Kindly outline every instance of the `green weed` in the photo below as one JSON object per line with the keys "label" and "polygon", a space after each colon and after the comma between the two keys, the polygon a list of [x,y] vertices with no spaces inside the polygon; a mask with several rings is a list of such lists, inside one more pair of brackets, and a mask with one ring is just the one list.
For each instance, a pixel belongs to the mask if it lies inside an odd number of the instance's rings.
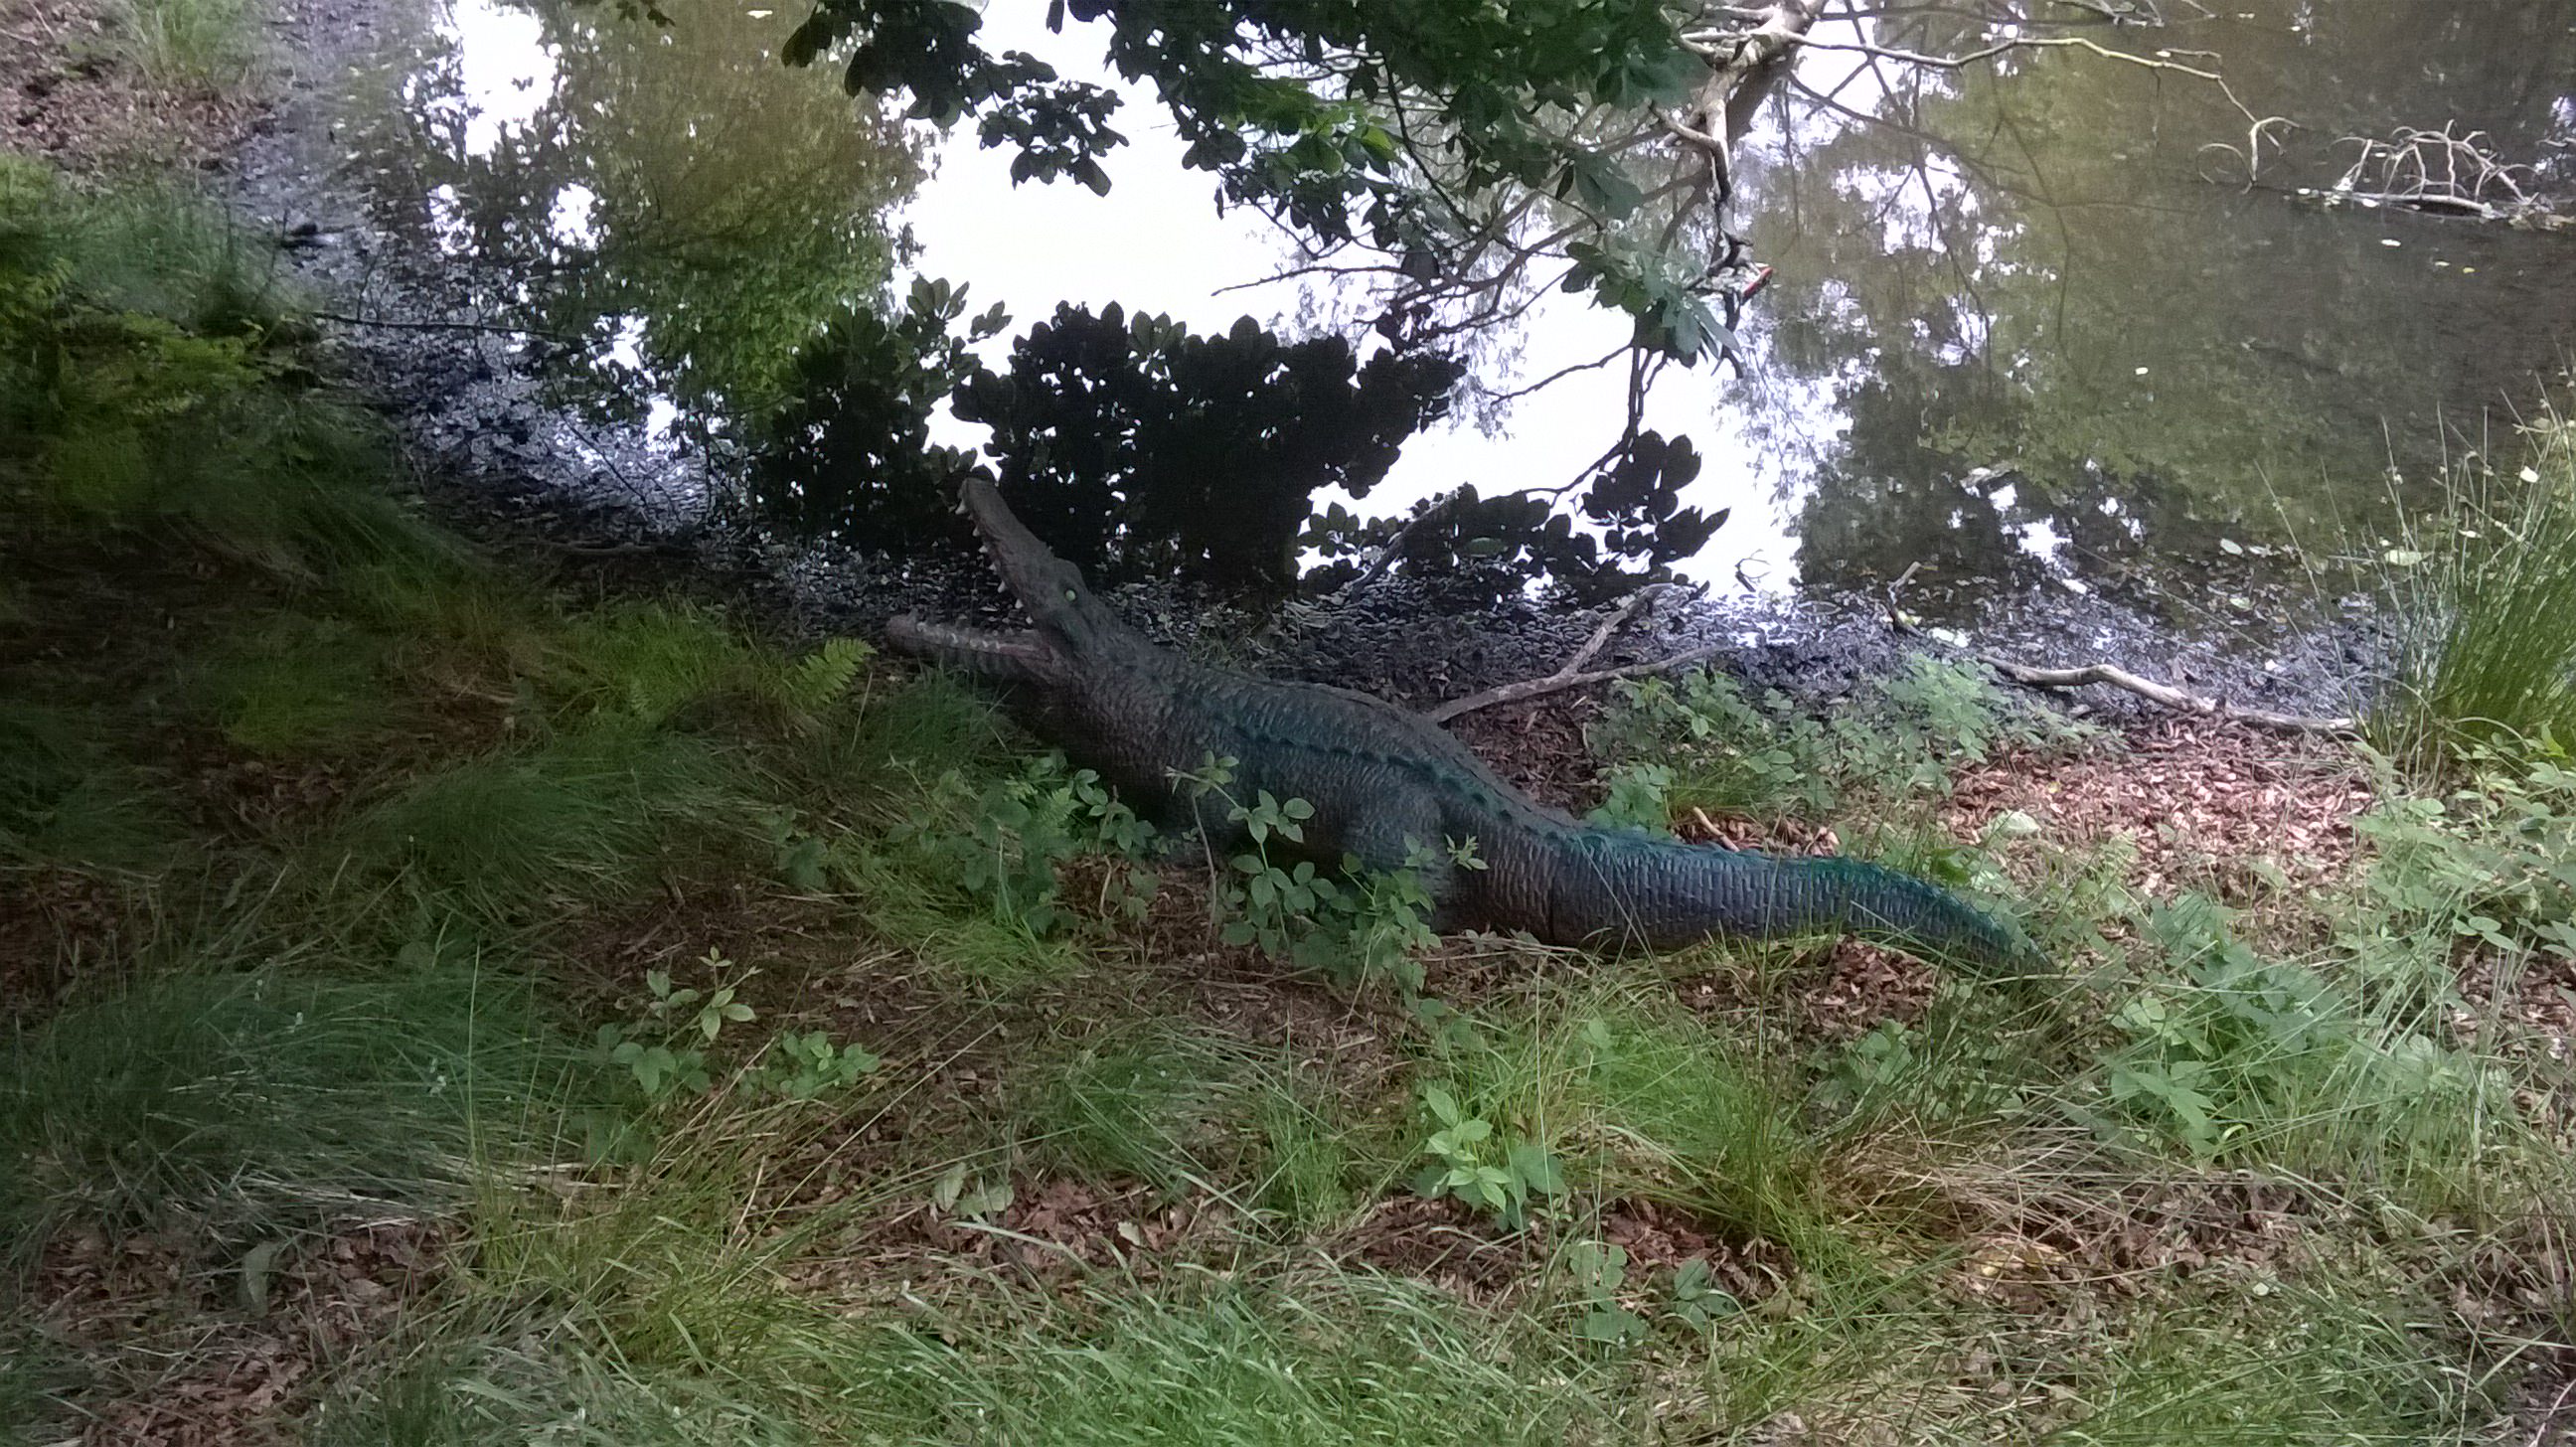
{"label": "green weed", "polygon": [[115,45],[119,54],[155,84],[175,89],[194,89],[226,94],[248,91],[256,78],[262,49],[261,8],[254,0],[122,0],[116,11]]}
{"label": "green weed", "polygon": [[[1426,1167],[1416,1187],[1480,1199],[1449,1184],[1459,1167],[1500,1172],[1506,1220],[1551,1193],[1608,1198],[1634,1195],[1672,1202],[1795,1249],[1826,1247],[1823,1145],[1804,1118],[1802,1085],[1718,1038],[1678,1009],[1613,980],[1595,986],[1537,998],[1524,1019],[1461,1014],[1425,1001],[1428,1052],[1417,1068],[1423,1084]],[[1459,1123],[1482,1124],[1471,1141],[1458,1139]]]}
{"label": "green weed", "polygon": [[2426,1346],[2405,1316],[2315,1288],[2266,1284],[2261,1298],[2182,1303],[2105,1339],[2102,1351],[2064,1386],[2067,1420],[2046,1440],[2093,1444],[2221,1443],[2260,1447],[2364,1443],[2415,1444],[2483,1441],[2472,1429],[2473,1400],[2456,1368]]}
{"label": "green weed", "polygon": [[345,751],[381,728],[388,722],[388,701],[377,659],[380,643],[342,620],[289,615],[272,619],[253,630],[211,663],[200,686],[228,741],[255,752],[272,755]]}
{"label": "green weed", "polygon": [[320,393],[291,352],[297,334],[274,280],[274,255],[261,255],[218,207],[175,192],[144,190],[95,199],[15,171],[0,187],[0,478],[41,517],[95,529],[156,528],[191,537],[283,572],[309,576],[359,562],[436,550],[444,544],[391,498],[389,452],[381,425],[361,410]]}
{"label": "green weed", "polygon": [[[896,831],[895,842],[931,870],[986,905],[994,919],[1044,937],[1065,918],[1058,901],[1060,866],[1078,855],[1095,852],[1131,861],[1140,856],[1152,832],[1088,770],[1068,771],[1060,756],[1050,755],[1029,762],[1018,774],[997,779],[970,795],[967,780],[953,771],[942,776],[939,790],[950,806],[940,813],[963,818],[962,827],[933,815]],[[1155,887],[1152,872],[1132,864],[1109,875],[1116,898],[1103,901],[1128,918],[1141,917]]]}
{"label": "green weed", "polygon": [[2520,1132],[2503,1103],[2504,1084],[2485,1061],[2449,1042],[2411,1000],[2395,999],[2379,1010],[2300,963],[2265,961],[2233,936],[2223,912],[2206,900],[2188,897],[2150,916],[2154,937],[2180,978],[2148,984],[2118,1006],[2113,1022],[2128,1043],[2107,1058],[2106,1090],[2113,1105],[2200,1159],[2262,1164],[2325,1179],[2367,1183],[2436,1209],[2481,1198],[2477,1186]]}
{"label": "green weed", "polygon": [[1191,1181],[1222,1181],[1243,1163],[1250,1145],[1237,1123],[1250,1105],[1263,1062],[1237,1042],[1180,1026],[1146,1025],[1082,1041],[1059,1067],[1040,1076],[1032,1093],[1013,1114],[1042,1156],[1089,1175],[1137,1179],[1170,1191]]}
{"label": "green weed", "polygon": [[290,339],[298,334],[295,300],[274,244],[246,230],[220,202],[184,184],[130,179],[106,191],[76,190],[42,166],[23,166],[0,178],[0,275],[53,276],[62,322],[77,308],[154,318],[207,337]]}
{"label": "green weed", "polygon": [[[1644,1410],[1617,1377],[1514,1321],[1487,1321],[1423,1287],[1362,1272],[1284,1275],[1110,1294],[1076,1307],[1017,1289],[948,1293],[919,1328],[879,1319],[835,1319],[766,1291],[755,1275],[730,1284],[732,1312],[715,1315],[700,1295],[662,1307],[674,1326],[687,1322],[685,1351],[640,1350],[574,1329],[515,1335],[494,1331],[429,1352],[325,1418],[319,1441],[438,1444],[557,1438],[629,1442],[1047,1443],[1078,1447],[1155,1443],[1299,1444],[1328,1441],[1556,1442],[1625,1436],[1644,1426]],[[610,1288],[629,1294],[662,1263],[630,1247]],[[600,1291],[585,1285],[563,1299],[589,1303]]]}
{"label": "green weed", "polygon": [[[1618,1423],[1642,1427],[1602,1373],[1514,1324],[1481,1322],[1422,1287],[1354,1272],[1162,1295],[1122,1294],[1103,1299],[1093,1325],[1041,1316],[1015,1331],[994,1332],[955,1352],[913,1335],[895,1338],[881,1368],[888,1391],[868,1427],[892,1437],[1081,1444],[1179,1442],[1288,1444],[1321,1441],[1538,1443],[1624,1435]],[[894,1415],[904,1410],[924,1412],[908,1424]]]}
{"label": "green weed", "polygon": [[1209,757],[1197,770],[1178,774],[1178,783],[1207,815],[1222,811],[1225,831],[1239,830],[1249,846],[1219,866],[1211,851],[1208,861],[1213,905],[1227,944],[1254,944],[1272,958],[1349,983],[1389,980],[1410,996],[1424,979],[1415,953],[1435,942],[1432,878],[1442,873],[1486,868],[1472,840],[1431,843],[1408,839],[1405,862],[1393,870],[1371,871],[1346,854],[1336,874],[1320,870],[1312,859],[1298,858],[1313,805],[1304,799],[1279,800],[1265,790],[1247,802],[1229,791],[1237,759]]}
{"label": "green weed", "polygon": [[972,906],[953,880],[920,856],[893,857],[875,842],[852,838],[834,845],[827,866],[832,887],[853,897],[861,921],[873,934],[942,978],[961,983],[978,993],[1008,993],[1041,982],[1070,980],[1087,970],[1091,957],[1070,936],[1038,933],[1025,922]]}
{"label": "green weed", "polygon": [[1295,1236],[1326,1228],[1344,1219],[1360,1202],[1359,1187],[1366,1170],[1366,1144],[1359,1127],[1337,1101],[1290,1078],[1259,1090],[1249,1115],[1258,1134],[1261,1158],[1248,1193],[1253,1203],[1277,1217],[1286,1231]]}
{"label": "green weed", "polygon": [[1693,809],[1716,815],[1824,817],[1862,799],[1883,813],[1915,799],[1946,795],[1956,765],[1983,762],[2005,750],[2063,752],[2091,738],[2092,730],[2005,695],[1979,669],[1917,656],[1904,672],[1883,680],[1854,709],[1825,722],[1803,713],[1777,691],[1756,702],[1728,677],[1699,669],[1674,682],[1654,677],[1622,685],[1613,705],[1589,731],[1591,750],[1611,766],[1606,800],[1595,821],[1658,829]]}

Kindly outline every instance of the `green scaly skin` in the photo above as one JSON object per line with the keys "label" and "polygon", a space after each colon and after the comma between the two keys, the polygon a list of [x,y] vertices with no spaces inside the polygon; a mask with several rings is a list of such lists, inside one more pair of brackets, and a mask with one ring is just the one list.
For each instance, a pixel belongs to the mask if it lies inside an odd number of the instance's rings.
{"label": "green scaly skin", "polygon": [[2006,927],[1934,885],[1877,865],[1837,858],[1799,858],[1692,845],[1635,831],[1587,826],[1522,794],[1436,725],[1370,696],[1322,685],[1278,682],[1197,664],[1152,644],[1091,593],[1077,570],[1052,554],[1010,512],[989,482],[968,482],[963,499],[1003,579],[1035,626],[1009,634],[895,618],[887,631],[894,646],[1014,686],[1037,728],[1144,811],[1189,822],[1195,807],[1172,777],[1213,757],[1238,761],[1226,791],[1248,801],[1260,791],[1313,804],[1303,848],[1324,863],[1350,855],[1374,870],[1401,868],[1413,845],[1473,840],[1482,869],[1435,865],[1428,880],[1441,928],[1520,929],[1553,944],[1664,949],[1715,936],[1755,938],[1844,932],[1983,967],[2035,968],[2038,955]]}

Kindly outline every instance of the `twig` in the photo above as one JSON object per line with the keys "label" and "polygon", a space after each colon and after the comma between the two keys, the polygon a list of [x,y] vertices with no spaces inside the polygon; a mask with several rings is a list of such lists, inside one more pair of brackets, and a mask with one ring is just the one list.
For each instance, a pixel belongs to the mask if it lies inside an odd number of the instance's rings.
{"label": "twig", "polygon": [[2239,98],[2219,71],[2182,64],[2174,60],[2140,55],[2110,47],[2086,37],[2061,36],[2051,37],[2017,36],[1955,56],[1938,56],[1860,42],[1827,41],[1807,37],[1800,42],[1813,49],[1848,51],[1940,69],[1954,70],[2016,50],[2078,48],[2102,58],[2158,71],[2169,71],[2211,83],[2249,124],[2247,153],[2249,168],[2259,164],[2260,143],[2266,130],[2273,125],[2293,125],[2281,116],[2259,116]]}
{"label": "twig", "polygon": [[[2121,689],[2176,711],[2231,719],[2274,730],[2342,737],[2357,736],[2362,729],[2358,718],[2298,715],[2242,707],[2212,696],[2196,694],[2142,677],[2104,661],[2072,667],[2037,667],[2019,664],[1974,650],[1962,649],[1968,656],[2011,681],[2029,687],[2072,688],[2101,684]],[[1912,563],[1888,588],[1886,619],[1894,632],[1921,637],[1924,632],[1908,620],[1896,605],[1897,596],[1921,565]]]}
{"label": "twig", "polygon": [[2150,680],[2103,661],[2075,667],[2040,668],[2021,665],[1980,654],[1973,656],[2013,682],[2035,687],[2070,688],[2099,683],[2117,687],[2177,711],[2221,717],[2281,731],[2351,737],[2360,734],[2361,722],[2355,717],[2298,715],[2243,707],[2212,696],[2196,694]]}
{"label": "twig", "polygon": [[1633,343],[1623,343],[1595,359],[1565,366],[1532,383],[1501,393],[1491,395],[1487,400],[1495,404],[1506,403],[1534,393],[1574,373],[1602,368],[1632,350]]}
{"label": "twig", "polygon": [[1709,645],[1657,660],[1584,673],[1560,674],[1503,685],[1449,702],[1426,711],[1424,717],[1435,723],[1444,723],[1458,716],[1502,704],[1599,683],[1656,674],[1694,666],[1720,654],[1726,645]]}
{"label": "twig", "polygon": [[2561,1389],[2552,1405],[2541,1415],[2539,1428],[2532,1437],[2530,1447],[2544,1447],[2545,1441],[2562,1408],[2566,1406],[2571,1395],[2576,1393],[2576,1381],[2572,1381]]}
{"label": "twig", "polygon": [[1661,586],[1650,586],[1628,596],[1560,668],[1545,676],[1496,686],[1425,710],[1425,718],[1439,724],[1469,712],[1601,682],[1653,674],[1690,666],[1718,654],[1725,645],[1709,645],[1657,660],[1586,672],[1582,667],[1598,655],[1618,629],[1663,590]]}
{"label": "twig", "polygon": [[1379,549],[1367,568],[1351,582],[1336,590],[1334,597],[1350,597],[1364,591],[1387,573],[1400,558],[1418,530],[1436,518],[1445,516],[1464,492],[1463,488],[1432,500],[1401,526],[1393,537]]}

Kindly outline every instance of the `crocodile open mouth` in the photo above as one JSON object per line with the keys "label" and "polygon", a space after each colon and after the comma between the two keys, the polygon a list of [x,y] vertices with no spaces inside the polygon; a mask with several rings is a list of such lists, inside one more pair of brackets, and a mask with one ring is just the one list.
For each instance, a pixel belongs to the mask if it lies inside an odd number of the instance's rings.
{"label": "crocodile open mouth", "polygon": [[887,622],[887,638],[899,648],[933,655],[963,666],[986,665],[989,671],[1013,673],[1052,668],[1060,662],[1059,656],[1037,632],[1022,630],[1006,632],[927,622],[904,614]]}

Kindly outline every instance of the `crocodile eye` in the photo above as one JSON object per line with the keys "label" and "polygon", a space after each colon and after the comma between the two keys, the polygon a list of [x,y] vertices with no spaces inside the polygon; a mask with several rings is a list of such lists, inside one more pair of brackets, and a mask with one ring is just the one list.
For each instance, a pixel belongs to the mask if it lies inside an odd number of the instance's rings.
{"label": "crocodile eye", "polygon": [[1066,602],[1071,603],[1077,601],[1079,596],[1078,591],[1069,587],[1065,590],[1064,597]]}

